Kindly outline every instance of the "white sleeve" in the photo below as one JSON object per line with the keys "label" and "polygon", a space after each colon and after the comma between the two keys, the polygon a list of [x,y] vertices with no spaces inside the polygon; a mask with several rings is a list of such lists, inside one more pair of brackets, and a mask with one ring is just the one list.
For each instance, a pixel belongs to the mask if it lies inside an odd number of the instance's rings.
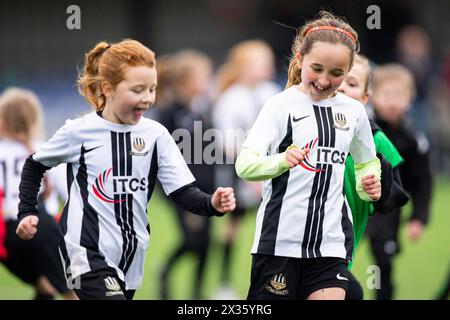
{"label": "white sleeve", "polygon": [[48,167],[54,167],[62,163],[70,163],[74,161],[74,152],[71,151],[70,128],[73,122],[69,119],[52,137],[51,139],[41,146],[37,152],[33,155],[33,159]]}
{"label": "white sleeve", "polygon": [[158,138],[156,142],[158,159],[158,171],[157,176],[164,190],[167,195],[180,188],[195,181],[194,177],[190,171],[179,149],[174,140],[167,130],[165,128],[163,132]]}
{"label": "white sleeve", "polygon": [[[259,114],[248,135],[243,144],[243,147],[249,148],[257,152],[261,156],[266,156],[269,151],[271,146],[275,144],[279,137],[280,132],[277,123],[277,119],[275,111],[274,113],[275,107],[273,100],[269,100],[264,106]],[[277,150],[271,150],[277,152]]]}
{"label": "white sleeve", "polygon": [[355,162],[360,164],[365,163],[376,158],[376,154],[374,142],[372,133],[368,117],[364,109],[362,109],[356,123],[355,132],[352,140],[350,146],[350,152]]}

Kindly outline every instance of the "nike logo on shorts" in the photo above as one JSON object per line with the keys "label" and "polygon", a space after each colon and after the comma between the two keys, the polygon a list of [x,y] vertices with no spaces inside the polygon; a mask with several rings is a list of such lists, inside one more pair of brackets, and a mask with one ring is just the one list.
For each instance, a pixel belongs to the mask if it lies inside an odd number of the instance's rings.
{"label": "nike logo on shorts", "polygon": [[343,280],[348,281],[348,278],[341,276],[341,275],[339,272],[336,277],[338,280]]}

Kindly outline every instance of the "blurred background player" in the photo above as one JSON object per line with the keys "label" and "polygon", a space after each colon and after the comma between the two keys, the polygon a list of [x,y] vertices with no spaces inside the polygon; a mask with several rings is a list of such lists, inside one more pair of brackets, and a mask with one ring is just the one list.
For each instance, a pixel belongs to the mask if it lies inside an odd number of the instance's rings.
{"label": "blurred background player", "polygon": [[[35,299],[52,299],[56,293],[61,293],[65,299],[76,299],[72,291],[68,289],[59,255],[58,248],[61,233],[53,217],[48,213],[45,201],[53,191],[47,177],[45,178],[44,186],[40,195],[39,208],[41,212],[41,230],[32,241],[23,241],[15,233],[18,223],[17,217],[19,198],[18,199],[20,177],[25,160],[33,151],[41,136],[42,128],[42,110],[41,105],[36,95],[30,91],[16,88],[12,88],[5,91],[0,98],[0,164],[2,168],[0,175],[0,186],[3,190],[3,218],[6,224],[6,235],[5,244],[8,254],[8,258],[2,261],[9,270],[23,281],[32,285],[35,290]],[[50,208],[55,208],[54,204]],[[53,214],[57,212],[57,207]]]}
{"label": "blurred background player", "polygon": [[[400,168],[400,175],[405,189],[409,194],[412,200],[412,211],[407,228],[407,233],[410,240],[414,242],[420,239],[429,216],[432,187],[432,180],[429,156],[429,144],[426,136],[415,128],[407,117],[407,113],[416,94],[413,76],[406,68],[398,64],[379,65],[374,71],[372,103],[377,123],[386,135],[394,144],[405,161]],[[394,285],[392,279],[393,266],[392,259],[399,251],[398,235],[400,220],[400,209],[389,215],[375,215],[370,219],[367,230],[372,250],[376,263],[380,268],[381,274],[381,288],[377,290],[377,300],[392,299],[394,292]]]}
{"label": "blurred background player", "polygon": [[[382,169],[382,197],[376,202],[372,203],[366,202],[360,199],[356,192],[355,183],[355,174],[353,157],[349,155],[346,160],[345,177],[345,193],[353,218],[354,239],[353,258],[354,258],[359,244],[363,236],[368,222],[369,216],[373,214],[375,205],[379,213],[387,214],[408,202],[408,198],[402,187],[401,179],[399,173],[399,165],[404,161],[393,144],[380,129],[373,120],[369,119],[371,127],[377,154],[380,158]],[[369,88],[371,75],[371,68],[368,59],[361,54],[355,55],[353,66],[342,83],[338,90],[340,92],[359,101],[365,106],[368,102],[370,94]],[[349,281],[346,296],[346,300],[363,300],[363,290],[360,284],[350,270],[353,263],[353,259],[349,264]]]}
{"label": "blurred background player", "polygon": [[221,278],[222,284],[217,293],[215,299],[234,299],[236,295],[230,285],[230,272],[232,257],[232,247],[237,235],[239,223],[243,215],[247,210],[256,208],[259,204],[261,197],[261,184],[257,182],[250,182],[238,179],[233,165],[244,140],[244,133],[250,129],[267,99],[281,90],[272,80],[275,75],[275,58],[272,50],[268,44],[260,40],[246,40],[238,43],[229,50],[226,60],[219,69],[217,75],[218,96],[213,111],[213,126],[221,131],[224,136],[224,141],[223,151],[226,164],[217,166],[216,171],[216,185],[225,183],[233,187],[236,193],[237,205],[233,215],[226,231],[224,243],[224,253]]}
{"label": "blurred background player", "polygon": [[[203,140],[204,132],[211,128],[210,112],[211,102],[208,97],[212,74],[212,62],[208,56],[198,51],[190,50],[183,50],[159,59],[157,67],[159,83],[158,88],[158,97],[161,91],[162,102],[158,98],[156,103],[162,107],[158,117],[160,122],[165,126],[172,135],[179,146],[183,146],[182,151],[189,168],[196,180],[194,184],[202,190],[208,193],[214,193],[214,164],[206,164],[203,155],[204,149],[209,142]],[[170,255],[167,264],[162,268],[160,298],[165,299],[170,299],[169,283],[170,275],[176,262],[187,253],[193,252],[199,260],[195,270],[192,298],[200,300],[208,249],[210,242],[210,221],[207,217],[196,215],[183,209],[172,202],[175,207],[182,238],[179,245]],[[187,134],[191,138],[187,140],[186,135],[179,136],[180,130],[184,130],[181,134]]]}

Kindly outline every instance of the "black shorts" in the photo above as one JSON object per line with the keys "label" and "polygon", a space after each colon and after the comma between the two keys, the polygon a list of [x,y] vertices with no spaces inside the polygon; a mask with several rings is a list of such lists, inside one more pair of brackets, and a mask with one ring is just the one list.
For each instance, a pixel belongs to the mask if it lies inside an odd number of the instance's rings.
{"label": "black shorts", "polygon": [[348,263],[345,259],[332,257],[314,258],[296,258],[254,254],[252,258],[251,283],[247,299],[252,300],[273,300],[277,299],[296,300],[301,300],[305,299],[312,293],[318,290],[327,288],[336,287],[342,288],[346,291],[348,282],[347,275],[347,267]]}
{"label": "black shorts", "polygon": [[135,290],[125,290],[125,284],[118,276],[116,271],[112,268],[107,268],[105,269],[94,270],[81,275],[73,280],[74,291],[80,300],[132,300]]}
{"label": "black shorts", "polygon": [[25,282],[34,285],[40,276],[45,276],[59,293],[63,294],[69,291],[65,277],[63,267],[58,249],[62,235],[59,227],[52,216],[45,214],[40,214],[39,219],[38,230],[32,240],[22,240],[17,236],[16,231],[19,221],[16,220],[8,221],[6,225],[7,231],[5,246],[8,251],[9,256],[6,260],[2,261],[8,270]]}

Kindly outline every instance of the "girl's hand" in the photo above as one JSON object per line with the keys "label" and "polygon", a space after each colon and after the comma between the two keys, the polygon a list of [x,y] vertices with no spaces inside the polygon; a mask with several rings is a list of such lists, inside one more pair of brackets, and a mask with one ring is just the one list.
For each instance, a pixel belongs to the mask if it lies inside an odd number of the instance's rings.
{"label": "girl's hand", "polygon": [[420,220],[414,219],[408,223],[408,235],[409,239],[413,242],[420,240],[421,236],[422,236],[424,227],[422,222]]}
{"label": "girl's hand", "polygon": [[215,210],[221,213],[224,213],[229,212],[234,210],[236,206],[236,200],[234,194],[233,188],[229,187],[220,187],[215,190],[215,191],[211,199],[211,203]]}
{"label": "girl's hand", "polygon": [[380,182],[375,175],[371,174],[373,175],[369,175],[362,178],[362,185],[363,189],[369,196],[373,201],[376,201],[380,199],[381,195],[381,184]]}
{"label": "girl's hand", "polygon": [[19,224],[17,228],[16,233],[21,239],[25,240],[29,240],[33,238],[37,231],[37,225],[39,221],[39,220],[38,216],[34,215],[30,215],[22,219]]}
{"label": "girl's hand", "polygon": [[309,153],[309,149],[307,148],[303,149],[297,148],[291,148],[286,151],[286,159],[288,162],[290,169],[292,169],[303,161],[305,156]]}

